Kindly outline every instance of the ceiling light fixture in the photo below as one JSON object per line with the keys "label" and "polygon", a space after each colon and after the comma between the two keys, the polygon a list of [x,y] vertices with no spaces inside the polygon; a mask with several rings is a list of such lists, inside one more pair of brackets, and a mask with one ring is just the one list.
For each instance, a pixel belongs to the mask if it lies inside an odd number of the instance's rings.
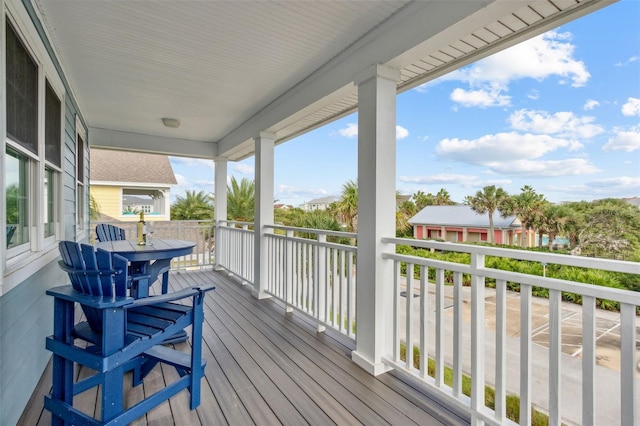
{"label": "ceiling light fixture", "polygon": [[170,118],[164,117],[165,118],[162,118],[163,125],[170,128],[177,128],[181,125],[180,120],[174,118]]}

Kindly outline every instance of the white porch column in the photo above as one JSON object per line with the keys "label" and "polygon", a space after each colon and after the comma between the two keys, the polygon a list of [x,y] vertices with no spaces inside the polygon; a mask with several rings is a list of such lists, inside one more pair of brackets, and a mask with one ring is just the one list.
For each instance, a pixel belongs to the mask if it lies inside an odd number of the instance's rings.
{"label": "white porch column", "polygon": [[382,244],[381,237],[395,237],[396,184],[396,82],[400,77],[400,71],[379,65],[374,65],[357,76],[355,82],[358,86],[358,235],[356,310],[357,338],[356,350],[352,354],[353,361],[375,376],[388,370],[382,362],[382,357],[391,354],[393,330],[393,263],[382,259],[382,250],[393,248]]}
{"label": "white porch column", "polygon": [[267,241],[264,235],[274,231],[270,229],[264,229],[265,225],[272,225],[274,221],[274,213],[273,209],[274,199],[274,149],[275,133],[261,132],[259,137],[255,138],[255,219],[254,262],[254,286],[253,295],[259,299],[270,297],[266,294],[268,265]]}
{"label": "white porch column", "polygon": [[214,253],[215,267],[219,269],[221,260],[223,255],[222,251],[223,249],[222,238],[217,238],[221,235],[220,228],[221,226],[220,221],[227,221],[227,159],[214,159],[215,166],[214,177],[215,182],[214,191],[215,198],[214,221],[216,225],[215,244]]}

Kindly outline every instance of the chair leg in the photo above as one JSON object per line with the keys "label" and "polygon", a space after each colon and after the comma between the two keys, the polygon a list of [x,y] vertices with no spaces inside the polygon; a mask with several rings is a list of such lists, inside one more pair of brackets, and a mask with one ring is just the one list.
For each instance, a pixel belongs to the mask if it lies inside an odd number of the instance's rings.
{"label": "chair leg", "polygon": [[116,416],[121,414],[123,410],[123,387],[124,371],[123,367],[118,367],[103,374],[101,399],[102,415],[102,422],[107,422]]}
{"label": "chair leg", "polygon": [[192,336],[191,371],[190,398],[190,407],[192,411],[200,405],[201,381],[203,375],[202,360],[202,326],[204,318],[203,307],[205,293],[201,293],[194,297]]}
{"label": "chair leg", "polygon": [[[62,401],[70,405],[73,405],[74,362],[54,353],[52,361],[52,398]],[[58,299],[54,302],[54,338],[59,341],[72,342],[71,330],[73,329],[74,315],[74,303]],[[63,425],[64,421],[59,417],[52,413],[52,425]]]}

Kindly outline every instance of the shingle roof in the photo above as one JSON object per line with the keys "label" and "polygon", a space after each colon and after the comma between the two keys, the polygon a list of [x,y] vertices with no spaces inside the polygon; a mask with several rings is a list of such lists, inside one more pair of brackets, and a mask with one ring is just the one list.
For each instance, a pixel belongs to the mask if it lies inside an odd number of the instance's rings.
{"label": "shingle roof", "polygon": [[[419,225],[461,226],[489,228],[489,218],[487,213],[483,214],[479,214],[472,210],[470,206],[462,205],[456,205],[454,206],[427,206],[409,220],[410,224]],[[497,228],[520,227],[520,222],[515,215],[504,218],[497,210],[493,215],[494,227]]]}
{"label": "shingle roof", "polygon": [[307,202],[307,204],[329,204],[337,200],[339,198],[336,196],[327,196],[325,197],[313,199]]}
{"label": "shingle roof", "polygon": [[150,154],[145,153],[98,149],[90,149],[91,181],[125,182],[138,183],[150,183],[172,185],[178,184],[169,160],[168,156],[164,155]]}

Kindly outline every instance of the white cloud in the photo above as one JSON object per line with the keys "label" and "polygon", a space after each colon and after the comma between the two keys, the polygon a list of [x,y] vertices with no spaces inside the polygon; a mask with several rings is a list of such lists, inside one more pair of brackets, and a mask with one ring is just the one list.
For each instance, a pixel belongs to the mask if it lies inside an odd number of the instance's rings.
{"label": "white cloud", "polygon": [[213,169],[214,165],[214,161],[210,159],[186,158],[188,157],[169,157],[172,164],[174,163],[189,166],[201,166],[208,167]]}
{"label": "white cloud", "polygon": [[[572,35],[568,33],[560,33],[556,31],[550,31],[486,58],[466,67],[441,77],[430,84],[436,84],[442,81],[460,81],[468,84],[470,90],[456,89],[451,95],[452,100],[464,106],[497,107],[505,106],[510,104],[510,97],[505,95],[512,81],[529,78],[540,81],[554,76],[560,78],[559,83],[564,85],[568,80],[574,88],[585,85],[591,76],[583,62],[574,58],[575,46],[571,42]],[[539,93],[530,93],[529,98],[534,99],[539,98]],[[418,91],[425,91],[427,87],[419,86]]]}
{"label": "white cloud", "polygon": [[501,106],[506,106],[510,105],[511,97],[507,96],[501,94],[499,89],[485,90],[487,89],[473,90],[466,90],[459,88],[453,90],[450,96],[451,100],[460,104],[465,107],[479,107],[483,108]]}
{"label": "white cloud", "polygon": [[399,125],[397,125],[396,128],[396,140],[401,140],[405,138],[409,135],[409,131],[405,128]]}
{"label": "white cloud", "polygon": [[254,167],[250,165],[242,163],[238,163],[234,165],[234,170],[239,173],[244,174],[253,174],[254,172]]}
{"label": "white cloud", "polygon": [[475,176],[458,174],[436,174],[438,175],[420,176],[399,176],[398,179],[400,182],[412,184],[464,184],[479,179]]}
{"label": "white cloud", "polygon": [[509,119],[511,126],[517,130],[537,133],[554,135],[562,137],[571,137],[584,139],[593,137],[605,131],[601,126],[594,124],[595,118],[590,116],[578,117],[571,112],[558,112],[554,114],[550,114],[544,111],[538,111],[522,109],[512,113]]}
{"label": "white cloud", "polygon": [[629,97],[626,103],[622,107],[622,114],[626,116],[640,116],[640,99],[638,98]]}
{"label": "white cloud", "polygon": [[177,182],[177,185],[174,185],[174,187],[176,186],[180,187],[181,186],[187,186],[189,183],[186,177],[180,174],[174,174]]}
{"label": "white cloud", "polygon": [[497,172],[514,176],[527,177],[557,177],[562,176],[592,174],[601,171],[587,160],[578,158],[576,159],[552,160],[529,160],[525,159],[521,160],[501,162],[489,162],[484,165]]}
{"label": "white cloud", "polygon": [[607,194],[611,193],[615,195],[636,195],[640,189],[640,177],[629,177],[621,176],[623,177],[618,177],[595,180],[586,183],[586,186],[593,189],[602,194]]}
{"label": "white cloud", "polygon": [[601,105],[600,104],[598,101],[590,99],[588,99],[584,105],[583,108],[585,110],[592,110],[596,107]]}
{"label": "white cloud", "polygon": [[584,86],[589,79],[590,75],[584,63],[573,58],[575,47],[570,41],[572,37],[570,33],[560,33],[554,30],[538,36],[488,57],[468,67],[453,72],[443,77],[447,80],[458,80],[465,81],[472,85],[487,83],[507,85],[511,81],[526,78],[532,78],[540,81],[552,76],[557,76],[570,79],[574,87]]}
{"label": "white cloud", "polygon": [[615,66],[619,67],[626,66],[630,64],[639,60],[640,60],[640,56],[635,55],[635,56],[630,57],[627,61],[623,62],[616,63]]}
{"label": "white cloud", "polygon": [[534,89],[535,90],[531,90],[527,96],[530,99],[535,100],[539,99],[540,95],[540,93],[539,91]]}
{"label": "white cloud", "polygon": [[627,131],[617,129],[613,131],[615,132],[614,136],[608,140],[608,142],[604,145],[602,149],[606,151],[617,150],[625,151],[630,152],[640,149],[640,131],[636,129]]}
{"label": "white cloud", "polygon": [[282,184],[277,184],[275,190],[275,199],[300,199],[307,200],[311,199],[326,196],[330,194],[325,189],[319,188],[303,188]]}
{"label": "white cloud", "polygon": [[[350,138],[357,137],[358,135],[358,123],[348,123],[346,127],[338,130],[338,133],[342,136]],[[405,138],[409,135],[409,131],[405,128],[397,124],[396,129],[396,140],[400,140]]]}
{"label": "white cloud", "polygon": [[350,137],[348,138],[356,137],[358,134],[358,127],[357,123],[348,123],[346,128],[340,129],[339,128],[338,132],[341,136]]}
{"label": "white cloud", "polygon": [[442,158],[464,162],[470,164],[485,165],[491,162],[508,162],[518,160],[539,158],[545,154],[562,148],[575,149],[579,144],[575,141],[553,137],[548,135],[522,134],[515,132],[486,135],[475,140],[457,139],[442,139],[436,147],[436,153]]}

